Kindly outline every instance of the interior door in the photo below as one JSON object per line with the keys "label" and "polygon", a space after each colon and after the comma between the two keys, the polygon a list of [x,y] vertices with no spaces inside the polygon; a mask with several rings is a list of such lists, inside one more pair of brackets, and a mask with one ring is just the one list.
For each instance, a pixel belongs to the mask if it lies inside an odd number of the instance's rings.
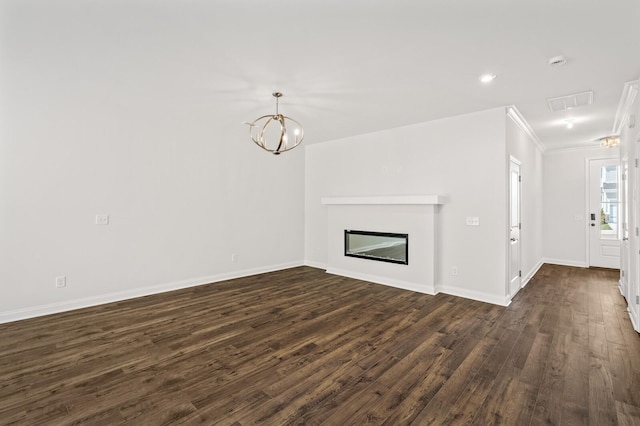
{"label": "interior door", "polygon": [[520,214],[521,185],[520,168],[520,162],[513,158],[510,159],[510,176],[509,180],[510,184],[510,226],[509,230],[510,238],[509,245],[510,249],[509,288],[509,294],[511,298],[517,293],[521,286],[521,256],[520,235],[521,231]]}
{"label": "interior door", "polygon": [[638,331],[640,328],[640,261],[640,238],[639,240],[640,229],[640,134],[636,135],[635,149],[635,153],[633,173],[633,184],[630,188],[630,197],[629,208],[631,244],[629,249],[630,253],[629,265],[633,271],[628,278],[625,295],[630,315],[634,324],[634,328]]}
{"label": "interior door", "polygon": [[622,160],[620,178],[621,176],[621,189],[620,193],[621,203],[621,222],[622,226],[621,235],[621,263],[620,267],[621,271],[620,284],[620,293],[628,300],[628,289],[630,277],[629,275],[630,267],[630,257],[629,228],[629,184],[628,177],[629,179],[628,155],[625,155]]}
{"label": "interior door", "polygon": [[617,158],[592,160],[589,162],[589,266],[620,269],[620,242],[622,231],[620,220],[620,162]]}

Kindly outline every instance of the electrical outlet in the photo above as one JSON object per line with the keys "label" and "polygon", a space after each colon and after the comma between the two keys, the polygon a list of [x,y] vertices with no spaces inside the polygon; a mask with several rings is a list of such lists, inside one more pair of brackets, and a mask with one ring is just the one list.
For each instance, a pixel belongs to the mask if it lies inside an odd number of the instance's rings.
{"label": "electrical outlet", "polygon": [[98,225],[108,225],[109,223],[109,215],[107,214],[96,214],[95,219],[95,224]]}
{"label": "electrical outlet", "polygon": [[466,225],[469,226],[479,226],[479,217],[467,217],[466,220]]}
{"label": "electrical outlet", "polygon": [[451,275],[453,276],[457,276],[458,274],[458,268],[456,267],[452,267],[451,270]]}
{"label": "electrical outlet", "polygon": [[234,253],[235,254],[231,254],[231,261],[235,263],[236,262],[238,261],[238,255]]}
{"label": "electrical outlet", "polygon": [[61,288],[66,287],[66,276],[59,276],[55,278],[55,287],[57,288]]}

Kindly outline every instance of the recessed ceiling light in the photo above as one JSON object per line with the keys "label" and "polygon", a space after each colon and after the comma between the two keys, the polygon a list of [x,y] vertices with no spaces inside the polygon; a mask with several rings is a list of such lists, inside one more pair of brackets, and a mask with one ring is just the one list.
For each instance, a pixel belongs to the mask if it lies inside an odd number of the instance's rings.
{"label": "recessed ceiling light", "polygon": [[480,81],[483,83],[488,83],[492,81],[496,78],[496,75],[494,74],[485,74],[480,77]]}
{"label": "recessed ceiling light", "polygon": [[566,120],[566,125],[567,129],[572,129],[574,127],[574,123],[573,120]]}

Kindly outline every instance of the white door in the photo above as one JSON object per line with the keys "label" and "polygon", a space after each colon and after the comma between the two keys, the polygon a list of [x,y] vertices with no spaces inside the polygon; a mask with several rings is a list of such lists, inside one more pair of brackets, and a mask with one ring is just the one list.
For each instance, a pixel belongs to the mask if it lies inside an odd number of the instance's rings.
{"label": "white door", "polygon": [[620,161],[616,158],[609,159],[589,160],[589,266],[620,269],[620,240],[622,231],[620,221],[620,198],[619,194],[620,184]]}
{"label": "white door", "polygon": [[511,298],[517,293],[521,286],[521,267],[520,244],[520,233],[521,229],[520,222],[520,186],[521,182],[520,173],[520,162],[511,157],[510,166],[510,176],[509,180],[510,184],[510,227],[509,232],[510,236],[509,247],[510,258],[509,277],[509,294]]}
{"label": "white door", "polygon": [[620,184],[621,188],[620,194],[621,204],[621,220],[620,220],[622,228],[621,233],[621,263],[620,267],[621,271],[620,284],[620,293],[628,300],[628,291],[630,264],[629,224],[629,201],[628,162],[628,155],[625,155],[621,164],[621,180]]}
{"label": "white door", "polygon": [[629,234],[631,237],[631,243],[629,248],[630,256],[629,264],[634,271],[628,278],[625,296],[627,300],[628,309],[636,330],[640,330],[640,264],[640,241],[638,237],[640,233],[640,167],[640,133],[636,138],[635,149],[634,168],[631,174],[634,176],[633,184],[630,188],[631,190],[629,206],[630,227]]}

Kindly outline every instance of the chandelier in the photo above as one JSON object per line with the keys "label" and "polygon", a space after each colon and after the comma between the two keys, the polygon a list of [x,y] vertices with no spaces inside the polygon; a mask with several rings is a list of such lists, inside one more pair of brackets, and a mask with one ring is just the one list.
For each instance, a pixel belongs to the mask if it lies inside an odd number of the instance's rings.
{"label": "chandelier", "polygon": [[610,136],[608,137],[602,138],[600,139],[600,143],[601,147],[611,148],[619,146],[620,141],[618,136]]}
{"label": "chandelier", "polygon": [[251,140],[265,150],[277,155],[294,148],[301,143],[304,135],[303,129],[300,123],[291,118],[279,113],[279,98],[284,95],[279,92],[275,92],[271,95],[276,98],[276,111],[275,115],[265,115],[258,118],[249,124]]}

